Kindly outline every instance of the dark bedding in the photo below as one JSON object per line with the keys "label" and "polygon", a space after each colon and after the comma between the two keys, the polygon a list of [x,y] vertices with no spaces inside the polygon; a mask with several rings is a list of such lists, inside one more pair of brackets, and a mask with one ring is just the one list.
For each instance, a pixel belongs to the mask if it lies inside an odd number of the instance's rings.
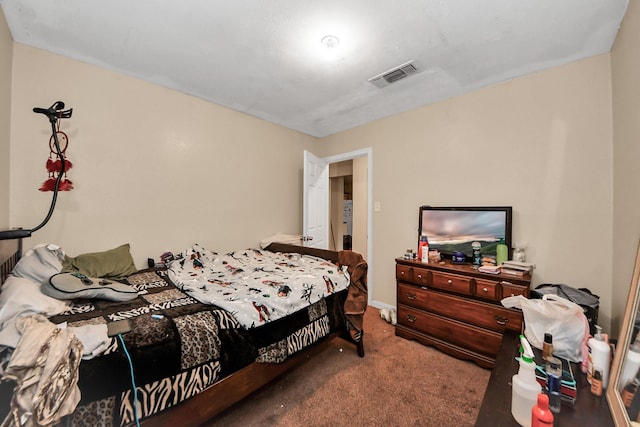
{"label": "dark bedding", "polygon": [[[229,312],[215,306],[202,304],[173,285],[163,270],[147,270],[130,275],[125,281],[143,293],[130,302],[113,302],[102,300],[75,301],[70,309],[49,319],[55,324],[66,322],[70,326],[104,323],[129,318],[133,329],[122,336],[132,361],[138,393],[140,419],[155,414],[197,394],[221,379],[256,361],[265,363],[280,362],[307,346],[344,327],[344,304],[347,290],[335,293],[285,318],[275,320],[257,329],[244,329]],[[101,356],[81,362],[78,385],[83,396],[74,414],[62,420],[64,425],[123,425],[134,421],[133,398],[129,365],[124,350],[114,337],[107,351]],[[7,386],[6,382],[0,391],[5,405]]]}

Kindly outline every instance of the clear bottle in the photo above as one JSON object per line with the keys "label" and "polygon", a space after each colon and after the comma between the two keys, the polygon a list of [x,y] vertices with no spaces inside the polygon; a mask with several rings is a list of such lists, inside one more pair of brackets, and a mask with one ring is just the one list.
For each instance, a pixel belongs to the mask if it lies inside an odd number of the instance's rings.
{"label": "clear bottle", "polygon": [[533,358],[533,352],[528,342],[524,336],[520,335],[523,351],[520,358],[518,373],[512,377],[512,393],[511,412],[515,420],[523,427],[531,427],[532,409],[536,404],[538,396],[541,392],[541,386],[537,381],[535,375],[536,365]]}
{"label": "clear bottle", "polygon": [[525,262],[526,260],[526,256],[524,247],[516,246],[513,251],[513,259],[514,261]]}
{"label": "clear bottle", "polygon": [[501,266],[504,261],[507,261],[508,257],[508,248],[506,244],[504,238],[501,238],[496,248],[496,264],[497,266]]}
{"label": "clear bottle", "polygon": [[546,368],[548,398],[549,396],[548,405],[550,410],[554,413],[560,413],[561,409],[561,387],[562,367],[562,363],[560,359],[551,356],[547,361]]}
{"label": "clear bottle", "polygon": [[548,360],[553,357],[553,347],[552,334],[548,333],[544,333],[544,338],[542,352],[542,356],[544,360]]}

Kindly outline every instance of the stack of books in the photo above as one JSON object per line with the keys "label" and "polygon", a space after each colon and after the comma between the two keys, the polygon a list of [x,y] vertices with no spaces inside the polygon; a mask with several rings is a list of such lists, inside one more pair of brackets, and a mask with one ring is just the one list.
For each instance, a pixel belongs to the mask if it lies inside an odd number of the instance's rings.
{"label": "stack of books", "polygon": [[535,266],[534,264],[524,262],[516,261],[504,261],[501,267],[501,272],[505,274],[511,274],[511,275],[524,277],[525,276],[530,275]]}
{"label": "stack of books", "polygon": [[478,266],[478,271],[491,274],[498,274],[501,272],[501,268],[497,266],[493,265],[483,265],[479,267]]}

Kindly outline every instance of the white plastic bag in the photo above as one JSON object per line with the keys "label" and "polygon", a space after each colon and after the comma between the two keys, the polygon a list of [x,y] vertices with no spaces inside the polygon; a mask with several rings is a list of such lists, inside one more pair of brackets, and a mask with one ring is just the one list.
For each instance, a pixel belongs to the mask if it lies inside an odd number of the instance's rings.
{"label": "white plastic bag", "polygon": [[583,348],[589,336],[589,326],[582,307],[564,298],[549,294],[540,299],[528,299],[521,295],[507,297],[502,300],[503,306],[510,308],[520,308],[523,313],[525,324],[525,336],[532,346],[542,349],[545,333],[550,333],[553,338],[553,351],[554,355],[565,358],[574,362],[581,362],[583,358]]}

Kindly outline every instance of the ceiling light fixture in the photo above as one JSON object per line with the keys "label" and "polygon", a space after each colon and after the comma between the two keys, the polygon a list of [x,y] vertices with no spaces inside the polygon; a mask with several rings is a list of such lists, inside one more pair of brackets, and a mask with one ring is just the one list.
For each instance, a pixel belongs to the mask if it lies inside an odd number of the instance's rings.
{"label": "ceiling light fixture", "polygon": [[326,35],[321,39],[321,43],[324,47],[328,49],[332,49],[338,46],[340,42],[338,38],[339,37],[337,37],[333,35]]}

